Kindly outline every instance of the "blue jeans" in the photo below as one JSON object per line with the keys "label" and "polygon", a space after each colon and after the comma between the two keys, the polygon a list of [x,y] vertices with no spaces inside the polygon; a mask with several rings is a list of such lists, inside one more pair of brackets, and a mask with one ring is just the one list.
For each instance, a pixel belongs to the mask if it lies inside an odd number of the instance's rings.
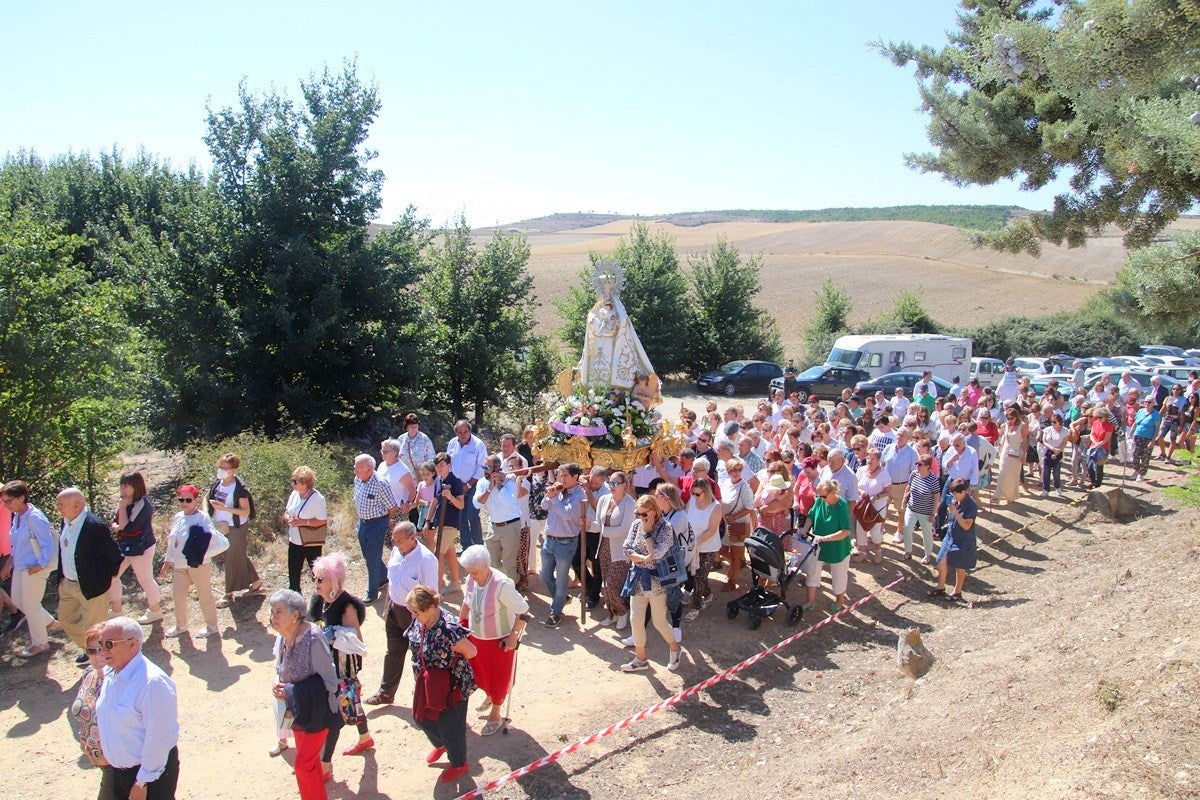
{"label": "blue jeans", "polygon": [[367,602],[373,602],[377,596],[386,574],[386,570],[383,560],[383,547],[389,524],[389,517],[385,516],[371,520],[359,520],[357,527],[358,539],[368,571]]}
{"label": "blue jeans", "polygon": [[1109,454],[1104,447],[1094,446],[1088,449],[1086,462],[1089,477],[1093,486],[1098,487],[1102,484],[1104,476],[1104,466],[1103,462]]}
{"label": "blue jeans", "polygon": [[571,566],[579,543],[577,538],[567,539],[546,536],[542,547],[540,576],[542,581],[552,596],[551,613],[557,615],[561,614],[567,600]]}
{"label": "blue jeans", "polygon": [[463,509],[459,512],[459,531],[461,548],[465,549],[472,545],[483,544],[483,540],[479,509],[475,507],[472,501],[473,490],[467,490]]}

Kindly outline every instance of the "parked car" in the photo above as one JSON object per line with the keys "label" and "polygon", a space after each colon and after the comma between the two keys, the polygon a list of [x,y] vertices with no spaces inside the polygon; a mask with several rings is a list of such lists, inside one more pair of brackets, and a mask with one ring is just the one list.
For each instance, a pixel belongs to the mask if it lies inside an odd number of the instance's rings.
{"label": "parked car", "polygon": [[1018,375],[1026,375],[1030,376],[1047,374],[1047,360],[1041,358],[1033,357],[1021,357],[1013,359],[1014,366]]}
{"label": "parked car", "polygon": [[1156,373],[1162,376],[1167,376],[1185,384],[1190,381],[1190,373],[1200,371],[1197,367],[1183,367],[1161,366],[1152,368],[1152,372]]}
{"label": "parked car", "polygon": [[1144,345],[1139,348],[1142,356],[1166,356],[1183,357],[1187,354],[1182,348],[1164,345]]}
{"label": "parked car", "polygon": [[1082,367],[1086,370],[1103,367],[1109,367],[1113,366],[1110,359],[1103,357],[1094,357],[1081,359]]}
{"label": "parked car", "polygon": [[[898,372],[885,375],[880,378],[857,383],[853,388],[854,393],[864,398],[873,395],[879,391],[883,391],[884,395],[889,398],[893,396],[897,388],[904,388],[906,396],[910,399],[914,399],[914,387],[922,378],[922,372]],[[940,397],[948,395],[952,387],[950,382],[935,376],[931,379],[936,389],[935,394]]]}
{"label": "parked car", "polygon": [[773,379],[778,378],[782,382],[783,370],[778,364],[772,362],[749,360],[731,361],[716,370],[705,373],[697,380],[699,390],[722,393],[727,396],[732,396],[740,392],[766,395]]}
{"label": "parked car", "polygon": [[1076,357],[1066,353],[1060,353],[1049,356],[1046,360],[1048,369],[1052,372],[1063,372],[1071,370]]}
{"label": "parked car", "polygon": [[1112,383],[1116,385],[1122,375],[1127,372],[1144,388],[1150,386],[1150,380],[1157,374],[1161,379],[1162,385],[1168,388],[1181,382],[1168,375],[1143,369],[1115,368],[1110,367],[1087,370],[1085,374],[1086,383],[1089,389],[1105,374],[1110,375]]}
{"label": "parked car", "polygon": [[1003,373],[1005,364],[1001,359],[974,357],[971,361],[971,369],[967,379],[976,378],[982,387],[994,387],[998,384]]}
{"label": "parked car", "polygon": [[[795,387],[793,391],[797,392],[802,403],[810,394],[824,400],[831,400],[839,397],[844,389],[853,389],[857,382],[870,380],[870,374],[864,370],[826,364],[814,366],[800,373],[795,379]],[[784,378],[780,377],[771,381],[770,388],[784,390]]]}
{"label": "parked car", "polygon": [[1117,368],[1139,369],[1146,366],[1139,357],[1125,356],[1112,356],[1107,359],[1110,367]]}
{"label": "parked car", "polygon": [[1040,396],[1044,393],[1046,388],[1051,380],[1057,380],[1059,393],[1064,399],[1069,399],[1073,393],[1074,387],[1072,382],[1073,378],[1073,373],[1053,373],[1042,376],[1038,376],[1030,380],[1030,388]]}
{"label": "parked car", "polygon": [[1184,357],[1156,355],[1144,355],[1140,357],[1141,361],[1152,369],[1159,366],[1178,367],[1184,367],[1191,366],[1188,359]]}

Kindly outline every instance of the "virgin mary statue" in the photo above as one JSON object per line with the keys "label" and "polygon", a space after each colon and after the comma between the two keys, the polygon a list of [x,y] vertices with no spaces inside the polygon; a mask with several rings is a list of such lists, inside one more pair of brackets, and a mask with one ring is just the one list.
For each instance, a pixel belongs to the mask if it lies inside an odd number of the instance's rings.
{"label": "virgin mary statue", "polygon": [[624,277],[620,265],[610,261],[597,263],[594,281],[598,301],[588,313],[582,356],[576,367],[575,387],[586,386],[596,389],[615,389],[627,392],[648,408],[659,399],[658,381],[647,354],[631,324],[619,296]]}

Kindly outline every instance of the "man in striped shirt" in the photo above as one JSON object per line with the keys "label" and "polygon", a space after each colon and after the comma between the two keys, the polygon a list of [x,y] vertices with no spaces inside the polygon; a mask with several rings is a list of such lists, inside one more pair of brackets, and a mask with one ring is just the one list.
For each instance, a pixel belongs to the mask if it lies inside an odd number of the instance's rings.
{"label": "man in striped shirt", "polygon": [[386,581],[386,573],[383,558],[383,547],[389,525],[389,515],[399,508],[387,483],[381,480],[375,471],[376,463],[374,458],[368,454],[360,454],[355,458],[353,500],[358,521],[357,532],[360,545],[368,570],[368,584],[365,602],[372,603],[378,598],[379,589]]}

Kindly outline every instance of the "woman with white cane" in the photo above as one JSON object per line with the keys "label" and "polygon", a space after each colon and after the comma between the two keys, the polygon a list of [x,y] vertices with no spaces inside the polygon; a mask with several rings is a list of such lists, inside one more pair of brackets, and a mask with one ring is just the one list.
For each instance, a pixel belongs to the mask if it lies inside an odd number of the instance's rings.
{"label": "woman with white cane", "polygon": [[512,686],[516,648],[527,621],[529,604],[517,590],[512,580],[491,566],[489,552],[484,545],[474,545],[464,549],[459,561],[468,576],[460,618],[461,623],[470,630],[469,639],[478,652],[471,662],[477,684],[485,696],[478,709],[488,719],[479,733],[484,736],[491,735],[502,728],[501,711]]}

